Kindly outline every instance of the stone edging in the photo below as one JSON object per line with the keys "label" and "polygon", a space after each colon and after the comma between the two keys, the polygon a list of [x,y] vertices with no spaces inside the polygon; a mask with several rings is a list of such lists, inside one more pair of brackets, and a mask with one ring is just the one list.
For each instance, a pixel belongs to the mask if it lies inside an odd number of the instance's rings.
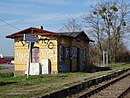
{"label": "stone edging", "polygon": [[106,75],[99,76],[99,77],[84,81],[81,83],[74,85],[70,87],[67,87],[64,89],[57,91],[47,94],[41,95],[37,97],[31,97],[34,98],[65,98],[67,96],[78,93],[79,92],[82,90],[85,90],[83,89],[88,88],[94,85],[101,83],[105,81],[116,77],[128,71],[129,69],[130,71],[130,68],[126,68],[128,69],[119,70],[116,72],[111,73]]}

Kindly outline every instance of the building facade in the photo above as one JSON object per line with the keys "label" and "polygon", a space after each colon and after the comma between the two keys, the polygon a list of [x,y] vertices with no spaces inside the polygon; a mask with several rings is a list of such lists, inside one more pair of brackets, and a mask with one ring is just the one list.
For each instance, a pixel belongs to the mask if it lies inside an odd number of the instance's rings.
{"label": "building facade", "polygon": [[[15,76],[24,75],[26,74],[28,58],[28,42],[23,40],[23,36],[24,34],[28,34],[33,36],[37,36],[38,38],[38,42],[36,42],[32,43],[31,51],[30,62],[34,64],[34,67],[36,63],[40,65],[38,66],[42,66],[42,64],[44,64],[45,59],[49,59],[48,60],[50,64],[50,68],[49,73],[68,72],[73,71],[71,72],[78,71],[83,71],[89,62],[89,42],[92,42],[85,33],[86,32],[68,32],[70,33],[65,32],[61,33],[52,32],[37,28],[31,27],[26,29],[10,35],[6,36],[6,38],[10,38],[14,39],[14,63],[15,61],[14,68],[14,72]],[[44,70],[44,67],[42,70],[40,69],[41,71]]]}

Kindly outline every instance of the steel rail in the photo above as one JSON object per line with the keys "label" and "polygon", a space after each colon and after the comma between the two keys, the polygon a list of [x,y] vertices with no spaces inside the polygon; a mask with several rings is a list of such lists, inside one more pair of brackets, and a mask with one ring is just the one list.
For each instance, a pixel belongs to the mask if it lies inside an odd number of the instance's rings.
{"label": "steel rail", "polygon": [[[110,83],[104,84],[104,85],[97,88],[91,91],[87,92],[87,93],[80,96],[77,98],[86,98],[91,96],[103,90],[113,84],[126,77],[130,75],[130,73],[127,74],[114,80],[109,82]],[[121,98],[123,97],[118,97]],[[126,90],[126,92],[127,92],[127,91]],[[123,93],[123,95],[124,95],[124,94]]]}
{"label": "steel rail", "polygon": [[130,92],[130,87],[128,87],[125,91],[120,94],[117,98],[124,98],[125,95],[129,92]]}

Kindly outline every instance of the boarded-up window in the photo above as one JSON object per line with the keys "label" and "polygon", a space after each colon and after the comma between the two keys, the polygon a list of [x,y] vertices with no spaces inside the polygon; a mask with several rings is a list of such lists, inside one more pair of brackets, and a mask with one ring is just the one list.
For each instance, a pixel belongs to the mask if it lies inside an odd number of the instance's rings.
{"label": "boarded-up window", "polygon": [[77,48],[76,47],[72,47],[72,58],[77,58]]}
{"label": "boarded-up window", "polygon": [[82,57],[82,61],[85,61],[85,49],[82,49],[81,53]]}
{"label": "boarded-up window", "polygon": [[70,49],[69,47],[66,47],[66,51],[65,58],[68,59],[69,59]]}
{"label": "boarded-up window", "polygon": [[66,60],[64,59],[69,59],[70,50],[69,49],[71,48],[67,47],[64,46],[60,45],[59,45],[59,62],[62,62]]}
{"label": "boarded-up window", "polygon": [[32,63],[39,63],[39,48],[37,47],[33,47],[32,50]]}
{"label": "boarded-up window", "polygon": [[62,56],[63,60],[64,61],[65,61],[66,49],[63,45],[63,58]]}
{"label": "boarded-up window", "polygon": [[59,62],[62,62],[63,60],[63,49],[62,45],[59,45]]}

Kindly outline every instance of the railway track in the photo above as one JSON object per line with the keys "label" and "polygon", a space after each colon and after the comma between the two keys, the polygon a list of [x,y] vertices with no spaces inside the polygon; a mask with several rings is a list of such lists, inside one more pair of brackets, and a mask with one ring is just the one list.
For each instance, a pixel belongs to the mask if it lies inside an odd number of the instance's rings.
{"label": "railway track", "polygon": [[[104,97],[109,98],[130,98],[129,94],[130,92],[130,72],[126,74],[107,83],[97,88],[86,93],[82,95],[78,96],[78,98],[106,98]],[[127,96],[129,97],[124,97]]]}
{"label": "railway track", "polygon": [[119,98],[130,98],[130,86],[122,92],[118,97]]}
{"label": "railway track", "polygon": [[124,96],[121,98],[130,98],[130,90],[125,94],[124,92]]}

